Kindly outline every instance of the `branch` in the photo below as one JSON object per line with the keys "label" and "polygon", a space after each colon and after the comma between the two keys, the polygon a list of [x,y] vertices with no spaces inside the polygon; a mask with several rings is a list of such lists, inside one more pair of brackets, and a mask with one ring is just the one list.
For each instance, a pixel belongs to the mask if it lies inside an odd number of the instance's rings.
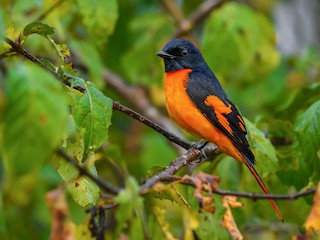
{"label": "branch", "polygon": [[59,0],[50,7],[36,19],[36,21],[40,21],[44,19],[54,10],[62,4],[65,0]]}
{"label": "branch", "polygon": [[78,169],[80,175],[83,175],[88,177],[92,180],[99,186],[107,192],[109,192],[115,194],[120,193],[118,192],[122,189],[121,188],[112,186],[112,185],[93,175],[86,170],[86,169],[79,165],[77,159],[74,158],[70,156],[64,151],[62,149],[58,149],[56,152],[57,154],[72,165]]}
{"label": "branch", "polygon": [[[152,188],[157,182],[162,181],[177,181],[181,184],[193,187],[197,187],[192,181],[186,182],[187,181],[181,182],[181,177],[174,176],[180,169],[189,163],[197,159],[201,153],[198,149],[194,149],[179,157],[175,160],[164,170],[150,178],[140,187],[140,194],[143,195],[149,193]],[[225,196],[234,196],[256,200],[260,199],[264,199],[293,200],[312,194],[316,193],[316,188],[312,188],[307,190],[296,193],[290,194],[261,194],[244,192],[228,191],[230,190],[213,189],[211,193]],[[65,152],[60,148],[56,153],[71,164],[78,169],[80,174],[88,177],[92,180],[99,186],[107,192],[112,192],[110,193],[116,194],[120,192],[123,188],[116,187],[89,173],[86,169],[79,165],[77,160],[71,157]],[[207,191],[204,187],[202,191]]]}
{"label": "branch", "polygon": [[164,170],[150,178],[140,187],[140,194],[143,195],[149,192],[152,187],[159,181],[164,180],[178,172],[180,169],[198,157],[200,153],[200,151],[196,149],[189,151],[171,162],[170,166],[166,168]]}
{"label": "branch", "polygon": [[5,36],[5,41],[12,47],[10,50],[11,52],[15,52],[22,55],[26,58],[35,63],[41,67],[55,75],[60,81],[61,79],[61,75],[57,72],[56,72],[43,63],[37,58],[24,49],[19,43],[15,42],[10,39],[6,37]]}
{"label": "branch", "polygon": [[113,104],[113,109],[116,110],[120,111],[137,120],[155,130],[161,134],[165,137],[170,141],[173,142],[186,149],[190,149],[192,147],[192,143],[188,142],[166,130],[154,122],[127,107],[124,106],[119,103],[114,101]]}
{"label": "branch", "polygon": [[[251,199],[255,201],[259,199],[264,199],[269,200],[267,199],[288,200],[294,200],[298,198],[313,194],[316,192],[317,188],[312,188],[307,190],[295,193],[289,194],[260,194],[248,192],[241,192],[233,191],[218,189],[210,189],[210,191],[214,194],[225,196],[233,196]],[[166,175],[161,178],[161,180],[165,182],[169,182],[173,183],[176,182],[180,184],[190,186],[195,188],[197,187],[194,182],[190,181],[183,180],[183,182],[181,177]],[[208,189],[203,187],[201,191],[208,192],[209,192]]]}
{"label": "branch", "polygon": [[190,32],[205,18],[211,13],[211,11],[218,7],[226,1],[223,0],[207,0],[202,3],[192,14],[188,19],[184,19],[183,21],[180,21],[178,28],[174,34],[173,35],[174,38],[180,37]]}
{"label": "branch", "polygon": [[237,192],[225,190],[221,190],[219,189],[213,190],[213,192],[219,195],[227,196],[228,195],[240,197],[254,199],[252,200],[265,199],[269,199],[288,200],[293,200],[302,197],[312,194],[313,194],[316,192],[316,188],[312,188],[307,190],[291,194],[261,194],[253,193],[241,192]]}

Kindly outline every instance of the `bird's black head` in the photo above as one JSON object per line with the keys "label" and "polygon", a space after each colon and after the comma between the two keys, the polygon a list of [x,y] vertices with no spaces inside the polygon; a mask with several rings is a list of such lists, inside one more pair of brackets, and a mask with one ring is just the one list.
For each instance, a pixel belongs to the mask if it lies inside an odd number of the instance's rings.
{"label": "bird's black head", "polygon": [[205,64],[202,56],[198,49],[189,41],[185,39],[173,39],[164,46],[163,50],[157,53],[157,57],[158,56],[164,59],[165,67],[165,72],[169,72],[176,71],[182,69],[193,69],[201,65]]}

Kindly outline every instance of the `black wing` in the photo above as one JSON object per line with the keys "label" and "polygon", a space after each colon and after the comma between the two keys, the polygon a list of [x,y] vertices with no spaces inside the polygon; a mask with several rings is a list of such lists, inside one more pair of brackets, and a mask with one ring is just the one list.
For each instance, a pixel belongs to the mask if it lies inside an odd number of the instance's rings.
{"label": "black wing", "polygon": [[230,138],[233,143],[242,154],[244,154],[251,164],[255,164],[255,159],[253,154],[250,149],[246,136],[247,133],[245,124],[239,112],[232,102],[227,97],[220,84],[213,73],[211,71],[206,75],[200,71],[194,71],[190,73],[186,91],[188,95],[205,117],[220,130]]}

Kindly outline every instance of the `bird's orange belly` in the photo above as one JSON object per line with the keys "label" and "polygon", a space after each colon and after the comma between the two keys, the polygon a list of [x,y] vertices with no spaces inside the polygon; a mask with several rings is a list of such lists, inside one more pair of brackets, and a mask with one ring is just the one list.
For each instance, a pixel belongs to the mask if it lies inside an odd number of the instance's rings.
{"label": "bird's orange belly", "polygon": [[216,144],[217,144],[222,140],[223,136],[222,132],[215,127],[214,127],[200,111],[192,101],[189,97],[186,92],[186,87],[188,75],[191,71],[190,69],[184,69],[173,72],[166,73],[165,80],[166,105],[169,116],[178,124],[183,128],[189,132],[197,136],[208,140]]}
{"label": "bird's orange belly", "polygon": [[229,138],[213,125],[201,112],[192,101],[188,95],[186,91],[188,76],[188,74],[193,70],[189,69],[185,69],[172,72],[166,73],[165,78],[165,82],[166,104],[168,113],[170,117],[178,124],[187,131],[194,135],[212,142],[219,147],[220,150],[233,157],[238,160],[242,161],[239,152],[235,147]]}

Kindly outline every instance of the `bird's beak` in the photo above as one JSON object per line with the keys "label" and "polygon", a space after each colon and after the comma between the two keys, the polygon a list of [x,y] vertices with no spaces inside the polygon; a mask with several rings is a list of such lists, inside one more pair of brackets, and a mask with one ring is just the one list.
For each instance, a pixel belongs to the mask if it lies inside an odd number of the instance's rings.
{"label": "bird's beak", "polygon": [[156,54],[156,55],[164,59],[173,59],[176,57],[173,55],[169,54],[164,51],[161,51]]}

